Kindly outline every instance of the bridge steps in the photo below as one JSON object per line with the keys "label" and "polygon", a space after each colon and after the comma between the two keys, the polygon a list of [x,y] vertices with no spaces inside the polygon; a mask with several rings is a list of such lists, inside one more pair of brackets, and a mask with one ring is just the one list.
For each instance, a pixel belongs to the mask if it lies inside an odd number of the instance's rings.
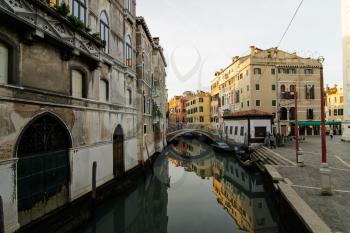
{"label": "bridge steps", "polygon": [[254,160],[256,160],[259,167],[264,167],[264,165],[268,165],[287,166],[295,166],[297,165],[293,162],[285,158],[269,149],[265,147],[261,147],[257,149],[256,149],[251,155]]}

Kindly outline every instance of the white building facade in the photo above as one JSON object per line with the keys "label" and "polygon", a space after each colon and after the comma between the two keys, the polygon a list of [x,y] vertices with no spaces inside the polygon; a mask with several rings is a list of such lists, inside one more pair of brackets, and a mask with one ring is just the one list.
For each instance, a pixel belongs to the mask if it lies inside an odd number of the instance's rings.
{"label": "white building facade", "polygon": [[344,127],[342,139],[345,141],[350,141],[350,0],[342,0],[342,10],[343,32],[343,81],[344,103],[344,108],[343,129]]}

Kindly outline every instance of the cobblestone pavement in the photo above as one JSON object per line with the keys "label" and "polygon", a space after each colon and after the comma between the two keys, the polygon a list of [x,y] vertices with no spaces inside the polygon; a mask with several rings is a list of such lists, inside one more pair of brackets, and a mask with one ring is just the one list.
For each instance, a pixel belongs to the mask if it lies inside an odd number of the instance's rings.
{"label": "cobblestone pavement", "polygon": [[[333,196],[320,196],[320,175],[319,171],[321,160],[321,141],[320,137],[308,137],[300,146],[304,152],[305,163],[306,167],[278,167],[277,169],[283,177],[288,178],[287,180],[297,192],[326,223],[334,232],[350,233],[350,143],[342,142],[340,136],[335,136],[333,140],[327,137],[327,161],[331,169],[331,175],[333,192]],[[295,147],[293,142],[289,142],[285,147],[278,148],[273,150],[288,159],[294,162],[296,161],[295,154]]]}

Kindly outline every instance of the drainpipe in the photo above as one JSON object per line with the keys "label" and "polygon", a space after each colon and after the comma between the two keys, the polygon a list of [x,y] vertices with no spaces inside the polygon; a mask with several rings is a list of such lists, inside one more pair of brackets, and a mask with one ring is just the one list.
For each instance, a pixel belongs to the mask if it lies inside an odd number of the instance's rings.
{"label": "drainpipe", "polygon": [[0,233],[4,233],[5,232],[4,223],[4,216],[3,207],[3,203],[1,195],[0,196]]}

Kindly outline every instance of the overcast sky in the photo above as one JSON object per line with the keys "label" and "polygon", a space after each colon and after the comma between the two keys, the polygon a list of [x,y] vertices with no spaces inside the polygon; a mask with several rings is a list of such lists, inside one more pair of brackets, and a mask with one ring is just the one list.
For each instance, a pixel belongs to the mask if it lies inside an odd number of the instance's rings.
{"label": "overcast sky", "polygon": [[[232,57],[246,55],[250,46],[254,45],[262,49],[275,48],[301,0],[137,0],[137,15],[145,17],[153,37],[159,36],[166,55],[168,66],[167,84],[169,91],[169,98],[188,90],[194,91],[198,89],[210,90],[210,82],[214,77],[216,71],[229,65]],[[297,52],[300,56],[317,58],[321,55],[325,57],[325,83],[332,85],[336,83],[342,84],[342,44],[340,4],[340,0],[305,0],[280,48],[290,52]]]}

